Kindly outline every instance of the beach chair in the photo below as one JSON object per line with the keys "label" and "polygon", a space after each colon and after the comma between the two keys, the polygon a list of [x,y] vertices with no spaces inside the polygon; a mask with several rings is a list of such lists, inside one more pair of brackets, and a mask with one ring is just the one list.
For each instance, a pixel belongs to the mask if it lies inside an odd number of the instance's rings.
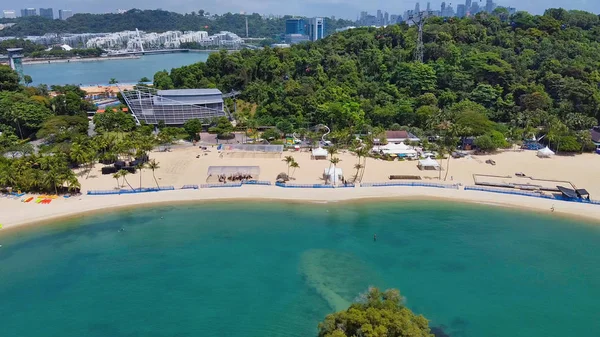
{"label": "beach chair", "polygon": [[35,198],[33,197],[29,197],[23,201],[26,203],[29,203],[30,202]]}

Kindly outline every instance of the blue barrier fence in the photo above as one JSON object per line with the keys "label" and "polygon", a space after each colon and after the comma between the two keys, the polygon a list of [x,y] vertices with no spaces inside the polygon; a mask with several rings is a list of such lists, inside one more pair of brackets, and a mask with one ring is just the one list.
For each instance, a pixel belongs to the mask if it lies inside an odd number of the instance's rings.
{"label": "blue barrier fence", "polygon": [[240,183],[224,183],[226,184],[220,183],[217,183],[213,184],[203,184],[199,186],[202,188],[223,188],[236,187],[240,187],[243,185]]}
{"label": "blue barrier fence", "polygon": [[168,190],[175,190],[174,186],[162,186],[157,188],[141,188],[135,189],[107,190],[93,190],[87,191],[87,195],[113,195],[130,194],[145,193],[152,192],[156,192]]}
{"label": "blue barrier fence", "polygon": [[497,189],[475,186],[465,186],[464,189],[467,190],[489,192],[494,193],[523,196],[534,197],[545,199],[549,199],[562,201],[583,203],[590,204],[600,205],[600,201],[594,200],[565,198],[564,196],[560,195],[552,195],[544,194],[533,192],[517,190],[509,190]]}
{"label": "blue barrier fence", "polygon": [[361,183],[361,187],[377,187],[398,186],[421,187],[432,187],[437,188],[456,189],[460,188],[455,184],[451,185],[445,184],[430,183],[416,182],[381,182],[379,183]]}
{"label": "blue barrier fence", "polygon": [[277,182],[274,184],[279,187],[288,188],[333,188],[335,187],[331,185],[315,184],[289,184]]}
{"label": "blue barrier fence", "polygon": [[197,185],[185,185],[180,188],[182,189],[197,189],[200,187]]}
{"label": "blue barrier fence", "polygon": [[273,184],[269,181],[264,181],[250,180],[246,180],[241,182],[242,185],[257,185],[270,186]]}

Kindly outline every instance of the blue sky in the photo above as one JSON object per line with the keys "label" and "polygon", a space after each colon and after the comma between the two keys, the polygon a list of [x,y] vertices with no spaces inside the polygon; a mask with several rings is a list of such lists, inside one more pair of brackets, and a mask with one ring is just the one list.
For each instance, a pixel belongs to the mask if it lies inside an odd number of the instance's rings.
{"label": "blue sky", "polygon": [[[333,16],[353,19],[363,10],[371,12],[381,9],[392,14],[401,14],[404,10],[414,8],[416,1],[412,0],[372,0],[368,1],[360,0],[204,0],[200,1],[196,0],[25,0],[15,9],[15,2],[3,2],[0,9],[13,9],[18,10],[25,7],[53,7],[56,13],[58,9],[71,9],[75,12],[91,12],[96,13],[113,12],[119,9],[128,9],[132,8],[149,9],[159,8],[179,12],[189,12],[203,9],[212,13],[237,12],[255,12],[263,14],[290,14],[312,16]],[[568,9],[580,9],[600,14],[600,0],[495,0],[499,5],[515,7],[519,9],[541,14],[546,8],[561,7]],[[440,9],[441,0],[430,1],[433,9]],[[448,0],[447,4],[452,4],[455,9],[457,4],[465,1],[456,2]],[[425,8],[428,1],[421,1],[421,8]],[[481,2],[485,5],[485,0]]]}

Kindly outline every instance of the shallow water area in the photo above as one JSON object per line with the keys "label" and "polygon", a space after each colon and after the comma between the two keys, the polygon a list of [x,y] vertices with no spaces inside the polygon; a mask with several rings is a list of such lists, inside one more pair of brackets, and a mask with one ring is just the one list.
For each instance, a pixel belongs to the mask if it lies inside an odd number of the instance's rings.
{"label": "shallow water area", "polygon": [[315,336],[317,324],[329,313],[344,308],[369,286],[400,289],[411,309],[426,316],[438,332],[451,336],[595,336],[600,327],[597,299],[600,294],[600,225],[482,205],[467,205],[436,201],[378,201],[324,204],[231,202],[144,208],[110,213],[38,227],[29,227],[0,236],[0,311],[2,336]]}
{"label": "shallow water area", "polygon": [[205,62],[211,52],[191,52],[184,53],[173,53],[153,55],[145,55],[135,59],[121,59],[94,61],[83,61],[58,63],[24,64],[24,73],[31,76],[33,80],[33,85],[43,84],[52,85],[78,84],[87,85],[94,85],[107,84],[112,77],[116,79],[121,83],[137,83],[143,76],[152,80],[155,73],[164,70],[171,71],[171,69],[199,62]]}

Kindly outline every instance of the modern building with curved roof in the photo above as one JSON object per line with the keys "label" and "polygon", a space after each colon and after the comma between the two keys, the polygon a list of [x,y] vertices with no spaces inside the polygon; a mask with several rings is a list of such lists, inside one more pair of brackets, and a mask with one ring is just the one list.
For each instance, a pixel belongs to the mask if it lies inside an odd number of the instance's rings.
{"label": "modern building with curved roof", "polygon": [[121,92],[127,104],[138,123],[143,122],[150,124],[158,124],[161,120],[167,125],[182,125],[187,121],[192,119],[207,120],[215,118],[228,116],[221,91],[217,89],[191,89],[159,90],[143,87],[135,87],[134,90],[122,91]]}

